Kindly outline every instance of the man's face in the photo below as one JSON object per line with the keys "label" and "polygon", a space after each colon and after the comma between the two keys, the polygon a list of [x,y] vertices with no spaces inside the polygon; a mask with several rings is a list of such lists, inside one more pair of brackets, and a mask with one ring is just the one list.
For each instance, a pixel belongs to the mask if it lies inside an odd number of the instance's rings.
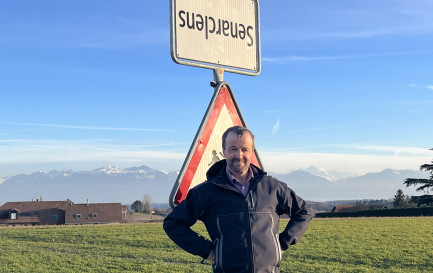
{"label": "man's face", "polygon": [[253,154],[253,140],[249,133],[245,133],[239,137],[235,132],[231,132],[226,136],[225,146],[223,152],[224,156],[226,157],[228,169],[234,174],[238,174],[243,175],[247,172],[250,165]]}

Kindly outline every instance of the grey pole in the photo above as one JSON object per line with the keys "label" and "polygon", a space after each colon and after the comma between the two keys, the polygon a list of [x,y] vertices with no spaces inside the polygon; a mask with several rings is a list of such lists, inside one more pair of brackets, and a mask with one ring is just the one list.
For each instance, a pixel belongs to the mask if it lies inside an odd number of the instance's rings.
{"label": "grey pole", "polygon": [[224,81],[224,70],[221,68],[215,68],[217,69],[213,69],[213,76],[214,80],[210,83],[211,86],[215,88],[222,82]]}

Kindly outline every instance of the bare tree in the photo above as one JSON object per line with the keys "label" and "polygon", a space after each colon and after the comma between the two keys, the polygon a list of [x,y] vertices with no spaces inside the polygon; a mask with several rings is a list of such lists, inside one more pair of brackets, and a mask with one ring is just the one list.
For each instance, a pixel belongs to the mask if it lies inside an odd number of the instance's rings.
{"label": "bare tree", "polygon": [[143,212],[146,213],[150,213],[152,210],[152,198],[149,194],[145,194],[142,201],[143,207]]}

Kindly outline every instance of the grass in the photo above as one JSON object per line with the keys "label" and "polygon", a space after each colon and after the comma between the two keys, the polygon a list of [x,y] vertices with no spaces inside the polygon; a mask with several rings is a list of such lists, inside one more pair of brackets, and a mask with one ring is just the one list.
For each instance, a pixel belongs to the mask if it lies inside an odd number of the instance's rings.
{"label": "grass", "polygon": [[[210,265],[200,263],[201,258],[186,253],[171,242],[162,229],[162,223],[85,226],[63,226],[8,228],[0,228],[0,272],[150,272],[210,272]],[[281,268],[283,272],[430,272],[433,267],[433,235],[431,231],[433,226],[433,216],[422,218],[377,218],[347,219],[315,219],[300,242],[287,250],[284,254]],[[206,235],[204,225],[198,223],[193,229]],[[288,222],[282,221],[281,228]]]}
{"label": "grass", "polygon": [[431,272],[433,265],[433,234],[431,230],[433,223],[433,218],[353,218],[349,219],[322,219],[313,221],[301,242],[285,253],[282,267],[285,272],[409,272]]}

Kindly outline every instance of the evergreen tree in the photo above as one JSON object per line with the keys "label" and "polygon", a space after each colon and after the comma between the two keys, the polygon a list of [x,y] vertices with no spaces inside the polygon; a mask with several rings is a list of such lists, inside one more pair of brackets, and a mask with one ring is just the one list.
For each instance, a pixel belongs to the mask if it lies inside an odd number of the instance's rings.
{"label": "evergreen tree", "polygon": [[397,208],[401,208],[406,206],[407,204],[406,197],[401,189],[399,189],[394,196],[393,203],[394,207]]}
{"label": "evergreen tree", "polygon": [[413,186],[417,186],[419,187],[415,190],[417,191],[422,192],[428,193],[427,194],[420,196],[412,196],[412,201],[416,203],[417,203],[418,206],[425,205],[433,205],[433,195],[428,194],[429,192],[433,190],[433,162],[432,160],[431,164],[424,164],[420,166],[420,170],[423,171],[427,171],[431,174],[429,179],[411,178],[407,178],[404,183],[406,187]]}
{"label": "evergreen tree", "polygon": [[137,200],[133,202],[131,206],[132,211],[137,212],[143,212],[143,203],[139,200]]}

